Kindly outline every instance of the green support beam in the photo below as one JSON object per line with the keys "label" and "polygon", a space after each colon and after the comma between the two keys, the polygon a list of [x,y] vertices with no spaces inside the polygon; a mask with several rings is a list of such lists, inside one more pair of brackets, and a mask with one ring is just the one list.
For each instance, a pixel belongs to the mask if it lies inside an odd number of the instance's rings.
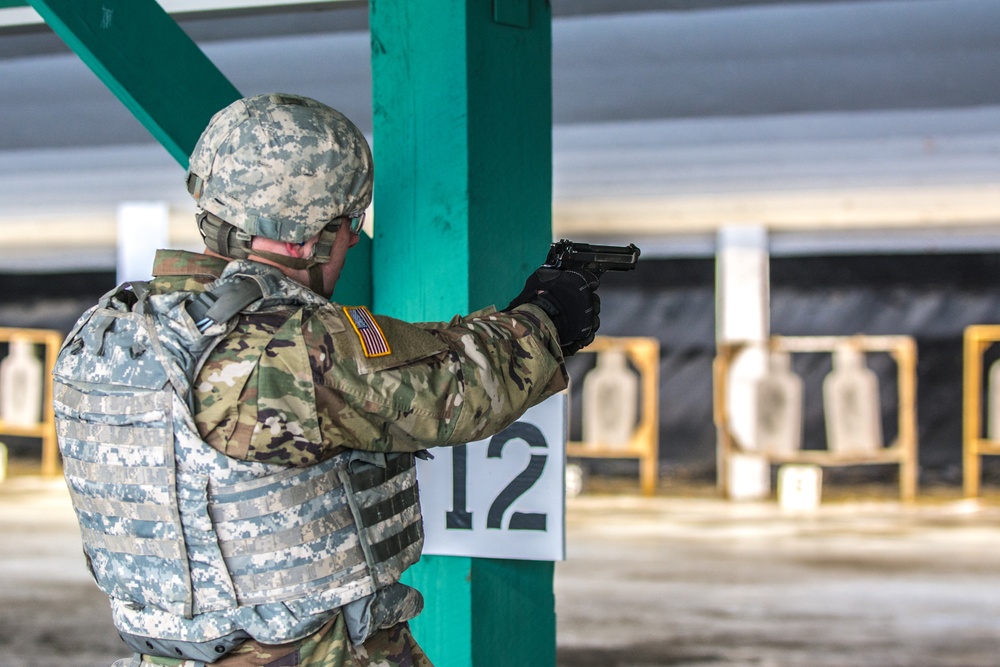
{"label": "green support beam", "polygon": [[[546,0],[420,0],[370,0],[377,205],[378,216],[373,263],[375,308],[380,312],[414,320],[441,320],[491,304],[502,307],[522,288],[525,277],[543,262],[551,236],[551,10]],[[408,574],[407,580],[425,593],[427,608],[411,625],[434,664],[450,667],[554,666],[555,662],[555,624],[552,563],[426,556]]]}
{"label": "green support beam", "polygon": [[239,92],[155,0],[29,0],[36,11],[182,166],[186,167],[189,155],[210,117],[217,111],[241,96]]}

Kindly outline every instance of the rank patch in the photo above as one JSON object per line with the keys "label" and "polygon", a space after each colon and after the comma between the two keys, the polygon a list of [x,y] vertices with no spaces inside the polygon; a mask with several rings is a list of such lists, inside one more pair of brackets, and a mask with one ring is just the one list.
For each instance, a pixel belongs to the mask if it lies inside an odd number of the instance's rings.
{"label": "rank patch", "polygon": [[380,327],[366,307],[360,306],[358,307],[343,307],[344,311],[347,315],[360,339],[366,358],[371,358],[389,355],[391,350]]}

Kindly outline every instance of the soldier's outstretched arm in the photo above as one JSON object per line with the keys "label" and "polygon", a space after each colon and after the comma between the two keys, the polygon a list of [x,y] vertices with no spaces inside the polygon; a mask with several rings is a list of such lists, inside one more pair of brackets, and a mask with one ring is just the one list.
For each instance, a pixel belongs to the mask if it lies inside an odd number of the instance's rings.
{"label": "soldier's outstretched arm", "polygon": [[411,451],[437,446],[459,444],[488,437],[515,421],[530,407],[566,387],[567,379],[556,325],[539,305],[528,303],[498,313],[492,308],[444,323],[411,324],[387,317],[374,316],[362,309],[345,308],[343,322],[331,321],[330,312],[316,316],[303,330],[320,370],[316,391],[324,436],[353,448],[380,451]]}

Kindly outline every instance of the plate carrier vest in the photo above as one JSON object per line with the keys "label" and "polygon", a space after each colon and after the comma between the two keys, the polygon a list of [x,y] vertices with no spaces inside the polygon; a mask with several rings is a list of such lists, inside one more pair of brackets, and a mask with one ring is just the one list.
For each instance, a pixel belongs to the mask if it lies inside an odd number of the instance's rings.
{"label": "plate carrier vest", "polygon": [[413,454],[375,454],[352,450],[310,467],[291,467],[232,459],[210,446],[199,436],[193,417],[192,383],[212,349],[235,325],[237,313],[273,308],[321,307],[329,302],[265,266],[237,260],[206,291],[148,294],[144,283],[128,283],[109,292],[78,321],[60,351],[54,371],[54,401],[59,445],[89,567],[99,587],[111,598],[114,622],[127,643],[136,651],[208,661],[216,660],[251,636],[265,644],[287,643],[315,632],[343,607],[358,608],[366,620],[375,593],[393,586],[405,569],[418,560],[423,539]]}

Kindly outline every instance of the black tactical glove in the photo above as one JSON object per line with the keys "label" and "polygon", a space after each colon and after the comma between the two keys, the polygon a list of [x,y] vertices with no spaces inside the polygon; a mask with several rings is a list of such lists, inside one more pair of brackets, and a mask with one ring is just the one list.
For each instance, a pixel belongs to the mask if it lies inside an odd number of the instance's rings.
{"label": "black tactical glove", "polygon": [[585,270],[561,270],[540,268],[529,277],[522,292],[507,306],[507,311],[523,304],[533,304],[545,311],[556,326],[560,345],[564,356],[571,356],[593,341],[599,326],[600,301],[596,291],[600,283],[595,275]]}

